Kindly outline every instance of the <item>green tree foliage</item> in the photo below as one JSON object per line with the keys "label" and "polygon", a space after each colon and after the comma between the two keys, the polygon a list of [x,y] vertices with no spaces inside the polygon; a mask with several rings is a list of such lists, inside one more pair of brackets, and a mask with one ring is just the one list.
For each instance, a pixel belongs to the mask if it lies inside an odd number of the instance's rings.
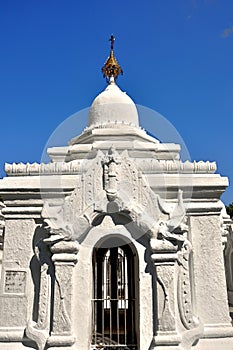
{"label": "green tree foliage", "polygon": [[231,203],[227,206],[226,207],[227,214],[232,218],[233,218],[233,202]]}

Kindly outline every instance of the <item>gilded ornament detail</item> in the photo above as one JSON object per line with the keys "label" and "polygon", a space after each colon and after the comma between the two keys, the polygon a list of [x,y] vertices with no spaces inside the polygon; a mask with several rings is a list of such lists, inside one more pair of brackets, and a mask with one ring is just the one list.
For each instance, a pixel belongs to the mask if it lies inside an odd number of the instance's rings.
{"label": "gilded ornament detail", "polygon": [[114,55],[114,45],[115,39],[113,35],[112,34],[109,40],[110,42],[111,40],[111,47],[110,54],[106,61],[105,62],[104,66],[102,68],[102,72],[104,77],[106,78],[107,82],[110,82],[110,78],[112,77],[116,80],[119,75],[124,73],[122,69],[118,63],[116,58]]}

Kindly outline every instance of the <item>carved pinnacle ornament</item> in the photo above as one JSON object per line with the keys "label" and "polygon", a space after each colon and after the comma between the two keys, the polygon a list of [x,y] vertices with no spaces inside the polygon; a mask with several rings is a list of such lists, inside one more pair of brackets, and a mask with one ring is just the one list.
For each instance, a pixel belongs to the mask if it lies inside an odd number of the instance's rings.
{"label": "carved pinnacle ornament", "polygon": [[114,46],[115,38],[112,34],[109,40],[111,43],[111,47],[110,54],[102,68],[102,72],[104,77],[106,78],[107,82],[110,82],[110,78],[112,77],[116,80],[118,76],[118,75],[123,74],[123,70],[122,69],[118,63],[114,55]]}

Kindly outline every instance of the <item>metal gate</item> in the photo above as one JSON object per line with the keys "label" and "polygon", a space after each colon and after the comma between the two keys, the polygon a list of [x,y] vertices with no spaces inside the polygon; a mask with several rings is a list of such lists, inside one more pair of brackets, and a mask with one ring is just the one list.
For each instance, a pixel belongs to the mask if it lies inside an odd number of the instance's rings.
{"label": "metal gate", "polygon": [[92,308],[93,312],[92,317],[92,349],[119,350],[138,350],[136,339],[135,314],[135,289],[134,266],[134,259],[131,248],[127,245],[123,246],[110,248],[96,248],[93,255],[94,289],[94,297],[92,301]]}

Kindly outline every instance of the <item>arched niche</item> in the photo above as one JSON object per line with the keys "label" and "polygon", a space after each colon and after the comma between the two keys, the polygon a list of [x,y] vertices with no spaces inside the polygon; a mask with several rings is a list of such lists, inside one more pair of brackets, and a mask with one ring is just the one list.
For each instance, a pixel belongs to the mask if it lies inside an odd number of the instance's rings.
{"label": "arched niche", "polygon": [[[78,264],[76,265],[74,273],[74,294],[73,298],[74,302],[73,310],[74,330],[79,348],[87,350],[94,348],[93,335],[93,302],[95,299],[95,274],[93,260],[97,252],[103,249],[103,254],[113,248],[112,253],[116,253],[116,248],[121,247],[133,264],[133,270],[130,277],[134,280],[134,286],[135,308],[133,317],[135,322],[134,335],[137,341],[135,344],[131,344],[132,346],[136,344],[135,350],[149,348],[153,335],[153,285],[151,271],[148,267],[147,248],[149,248],[149,239],[145,236],[140,237],[140,242],[133,238],[130,232],[122,224],[115,225],[111,218],[106,216],[100,225],[93,227],[83,241],[80,243]],[[122,306],[126,302],[122,300]],[[85,323],[85,329],[82,327]],[[107,307],[107,299],[105,302]],[[106,310],[106,318],[108,312]]]}
{"label": "arched niche", "polygon": [[93,278],[92,317],[92,346],[96,347],[103,346],[126,346],[128,349],[139,350],[139,294],[138,254],[132,242],[127,242],[119,235],[113,236],[108,236],[96,243],[98,244],[93,248],[92,261]]}

